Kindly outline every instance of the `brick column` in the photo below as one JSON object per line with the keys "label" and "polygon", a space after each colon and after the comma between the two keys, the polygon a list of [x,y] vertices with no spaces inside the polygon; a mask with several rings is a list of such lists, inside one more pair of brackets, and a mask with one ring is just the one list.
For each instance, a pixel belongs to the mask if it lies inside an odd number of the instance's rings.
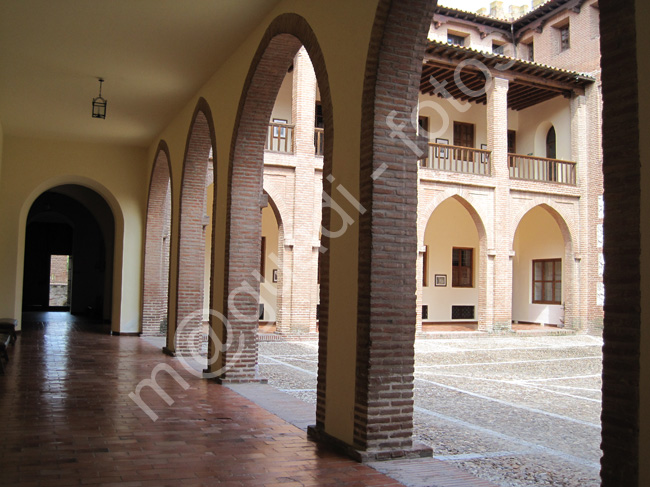
{"label": "brick column", "polygon": [[291,279],[291,289],[289,306],[290,314],[290,334],[304,334],[315,330],[316,292],[318,247],[314,248],[314,241],[318,239],[318,235],[314,235],[314,218],[320,219],[321,210],[320,199],[316,199],[313,188],[316,181],[314,166],[315,152],[314,145],[315,105],[317,84],[313,66],[306,51],[303,46],[294,57],[292,109],[292,119],[294,126],[294,155],[296,156],[293,227],[293,271],[287,278]]}
{"label": "brick column", "polygon": [[511,330],[512,300],[512,235],[513,231],[510,227],[509,210],[510,183],[507,150],[507,123],[508,115],[507,111],[508,81],[500,78],[494,78],[487,91],[487,107],[488,147],[492,152],[492,174],[495,179],[496,188],[494,198],[494,251],[490,250],[489,254],[493,255],[493,301],[491,325],[487,325],[488,331],[498,332]]}
{"label": "brick column", "polygon": [[[569,327],[579,330],[586,326],[591,307],[596,307],[596,294],[595,277],[598,271],[598,256],[589,253],[591,231],[587,230],[578,236],[577,248],[573,248],[573,255],[567,255],[564,270],[564,288],[565,324]],[[589,179],[589,172],[587,154],[589,143],[587,139],[587,114],[586,101],[584,95],[574,95],[571,99],[571,160],[576,163],[576,181],[580,190],[580,228],[588,229],[596,221],[597,213],[590,214],[589,209],[591,205],[590,193],[592,185]],[[595,265],[595,272],[592,276],[590,270]],[[594,299],[590,299],[590,292]]]}

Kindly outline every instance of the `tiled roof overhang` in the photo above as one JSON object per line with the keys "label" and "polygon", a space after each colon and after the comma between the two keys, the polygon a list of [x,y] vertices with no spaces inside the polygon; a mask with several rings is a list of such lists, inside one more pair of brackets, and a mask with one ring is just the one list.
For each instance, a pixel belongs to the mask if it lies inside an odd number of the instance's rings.
{"label": "tiled roof overhang", "polygon": [[508,109],[521,110],[561,95],[569,99],[573,93],[583,94],[585,86],[596,81],[592,77],[579,73],[499,55],[494,55],[463,47],[435,41],[430,41],[425,55],[420,87],[421,94],[451,95],[455,99],[485,104],[488,100],[485,92],[486,80],[494,77],[507,79],[509,83],[508,96]]}

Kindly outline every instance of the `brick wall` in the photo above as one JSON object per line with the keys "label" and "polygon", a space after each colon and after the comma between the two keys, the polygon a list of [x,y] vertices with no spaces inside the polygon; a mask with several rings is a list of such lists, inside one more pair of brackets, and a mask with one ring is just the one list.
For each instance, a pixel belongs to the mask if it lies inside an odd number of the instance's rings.
{"label": "brick wall", "polygon": [[[554,14],[532,23],[526,30],[522,31],[520,38],[526,41],[532,36],[534,40],[534,52],[535,62],[574,71],[597,74],[600,70],[600,47],[599,43],[600,35],[598,26],[600,10],[592,5],[599,3],[593,0],[585,2],[578,0],[573,0]],[[570,41],[571,48],[562,51],[560,45],[560,36],[559,29],[553,26],[564,24],[569,21]]]}
{"label": "brick wall", "polygon": [[604,194],[607,217],[604,222],[605,285],[606,289],[605,302],[603,361],[602,444],[601,475],[603,487],[638,486],[638,463],[648,459],[639,457],[639,417],[640,317],[641,302],[640,285],[640,218],[641,172],[639,142],[636,34],[634,0],[601,0],[601,28],[603,99],[603,154]]}

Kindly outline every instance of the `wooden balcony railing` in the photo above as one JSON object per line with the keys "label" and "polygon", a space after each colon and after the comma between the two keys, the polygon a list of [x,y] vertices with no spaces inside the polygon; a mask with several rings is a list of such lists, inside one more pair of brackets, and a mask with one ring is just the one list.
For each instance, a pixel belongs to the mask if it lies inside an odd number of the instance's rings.
{"label": "wooden balcony railing", "polygon": [[324,155],[324,129],[316,127],[314,130],[315,155],[321,156]]}
{"label": "wooden balcony railing", "polygon": [[294,149],[294,125],[283,123],[269,123],[267,135],[267,139],[265,149],[270,151],[286,153],[293,153]]}
{"label": "wooden balcony railing", "polygon": [[420,160],[421,167],[439,170],[462,173],[491,176],[491,151],[487,150],[443,144],[429,143],[429,148],[428,157]]}
{"label": "wooden balcony railing", "polygon": [[508,154],[510,178],[515,179],[550,182],[572,185],[576,185],[576,162],[539,157],[521,155],[517,154]]}

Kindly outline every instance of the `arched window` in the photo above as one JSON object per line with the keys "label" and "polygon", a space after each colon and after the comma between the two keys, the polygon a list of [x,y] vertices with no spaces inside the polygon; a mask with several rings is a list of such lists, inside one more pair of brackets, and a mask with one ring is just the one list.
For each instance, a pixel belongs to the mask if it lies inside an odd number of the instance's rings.
{"label": "arched window", "polygon": [[547,131],[546,142],[546,157],[554,159],[556,158],[556,132],[553,126]]}

